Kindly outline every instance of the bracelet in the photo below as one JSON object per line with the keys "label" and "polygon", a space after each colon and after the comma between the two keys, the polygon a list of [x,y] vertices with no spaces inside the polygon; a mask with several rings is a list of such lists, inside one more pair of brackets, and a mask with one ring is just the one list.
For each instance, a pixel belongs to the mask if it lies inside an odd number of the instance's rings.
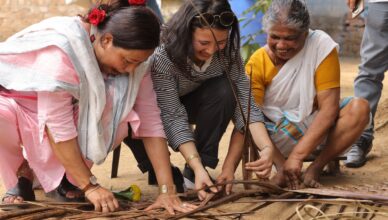
{"label": "bracelet", "polygon": [[85,192],[85,197],[86,197],[91,193],[95,191],[101,187],[100,185],[96,185],[95,187],[90,189]]}
{"label": "bracelet", "polygon": [[175,194],[176,192],[176,186],[174,185],[170,185],[162,184],[164,185],[160,185],[159,188],[159,194]]}
{"label": "bracelet", "polygon": [[201,160],[198,154],[194,153],[196,154],[192,154],[186,158],[186,162],[188,165],[190,161],[196,158],[199,158],[197,159]]}

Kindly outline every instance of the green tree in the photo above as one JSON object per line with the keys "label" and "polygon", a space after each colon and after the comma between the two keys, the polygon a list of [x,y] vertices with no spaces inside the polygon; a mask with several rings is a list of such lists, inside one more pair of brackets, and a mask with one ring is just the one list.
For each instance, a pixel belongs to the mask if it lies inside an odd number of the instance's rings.
{"label": "green tree", "polygon": [[[256,0],[256,2],[249,8],[243,12],[243,17],[239,19],[241,20],[239,21],[243,23],[243,28],[245,27],[251,22],[256,19],[257,19],[257,15],[260,13],[264,13],[268,8],[271,2],[271,0]],[[242,36],[242,41],[244,41],[244,43],[241,48],[241,53],[244,60],[245,61],[259,48],[262,46],[255,42],[255,38],[259,35],[263,34],[263,30],[261,30],[243,37]],[[252,16],[248,16],[248,14],[250,15]]]}

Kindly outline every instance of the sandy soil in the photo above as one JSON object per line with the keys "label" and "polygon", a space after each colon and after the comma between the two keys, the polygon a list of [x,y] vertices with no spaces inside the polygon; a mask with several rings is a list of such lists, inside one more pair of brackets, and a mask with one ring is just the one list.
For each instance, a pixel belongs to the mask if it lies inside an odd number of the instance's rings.
{"label": "sandy soil", "polygon": [[[322,183],[327,186],[336,185],[344,185],[365,183],[372,184],[376,184],[388,181],[388,175],[386,171],[388,168],[388,149],[386,145],[388,142],[388,87],[383,89],[383,96],[380,103],[379,110],[376,116],[376,132],[374,146],[368,157],[369,161],[364,167],[357,169],[350,169],[341,165],[341,175],[334,177],[322,177]],[[132,155],[127,147],[123,147],[121,151],[121,157],[118,174],[118,178],[111,179],[110,176],[111,169],[112,153],[103,165],[93,167],[93,172],[98,178],[100,183],[104,186],[113,190],[119,190],[127,188],[130,184],[136,184],[140,186],[143,192],[143,199],[147,199],[155,197],[158,191],[156,187],[147,186],[147,175],[140,172]],[[292,213],[295,209],[295,205],[280,203],[276,203],[258,211],[253,214],[244,216],[243,219],[257,219],[258,216],[262,219],[284,219]],[[353,95],[353,82],[358,70],[357,66],[359,61],[356,59],[343,58],[341,61],[342,79],[341,77],[342,96],[346,96]],[[230,124],[221,142],[219,153],[220,162],[217,170],[209,170],[210,174],[215,177],[219,174],[222,164],[227,152],[227,148],[232,128]],[[172,162],[183,169],[184,161],[180,154],[172,152],[171,157]],[[243,208],[243,209],[250,208],[242,203],[233,203],[235,204],[223,206],[223,209],[229,210]],[[241,167],[239,167],[235,177],[242,180],[241,173]],[[38,191],[38,199],[45,199],[41,191]],[[0,196],[5,192],[3,185],[0,185]],[[235,191],[241,190],[241,187],[234,187]],[[383,84],[388,85],[388,79],[386,79]]]}

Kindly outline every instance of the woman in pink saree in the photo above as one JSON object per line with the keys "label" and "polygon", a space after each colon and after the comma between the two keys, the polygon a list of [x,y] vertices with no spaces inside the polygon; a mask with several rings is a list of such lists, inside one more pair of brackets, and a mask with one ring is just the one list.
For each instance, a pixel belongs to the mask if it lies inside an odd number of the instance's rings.
{"label": "woman in pink saree", "polygon": [[95,207],[97,211],[108,212],[117,210],[119,206],[117,201],[109,190],[99,185],[89,167],[94,163],[99,164],[103,162],[109,152],[124,139],[130,126],[132,130],[132,136],[143,140],[156,172],[161,191],[156,201],[149,209],[163,207],[172,214],[175,210],[184,212],[192,210],[195,206],[182,203],[176,195],[173,183],[167,146],[154,91],[149,73],[148,59],[159,43],[160,23],[156,16],[139,1],[117,0],[109,3],[96,5],[85,17],[54,17],[31,26],[0,43],[0,174],[7,190],[3,202],[13,203],[35,199],[29,166],[46,192],[57,189],[66,173],[73,184],[82,189],[86,197]]}

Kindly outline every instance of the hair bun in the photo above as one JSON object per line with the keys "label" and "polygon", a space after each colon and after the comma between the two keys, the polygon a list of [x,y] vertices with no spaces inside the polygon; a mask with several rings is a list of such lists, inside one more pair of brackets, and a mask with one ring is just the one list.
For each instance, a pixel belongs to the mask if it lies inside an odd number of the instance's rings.
{"label": "hair bun", "polygon": [[129,5],[134,6],[145,6],[146,4],[146,0],[128,0]]}

